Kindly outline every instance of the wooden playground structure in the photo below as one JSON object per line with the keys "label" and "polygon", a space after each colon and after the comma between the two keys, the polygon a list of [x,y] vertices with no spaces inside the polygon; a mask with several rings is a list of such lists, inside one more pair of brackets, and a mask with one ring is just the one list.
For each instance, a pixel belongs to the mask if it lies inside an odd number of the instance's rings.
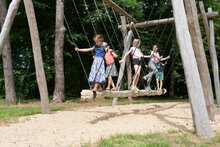
{"label": "wooden playground structure", "polygon": [[[159,25],[175,23],[176,36],[179,46],[186,78],[188,92],[190,100],[196,133],[200,136],[210,138],[214,135],[210,124],[210,120],[213,121],[215,109],[214,104],[214,96],[207,62],[199,24],[199,19],[202,20],[205,27],[206,35],[208,39],[209,51],[211,56],[212,66],[214,77],[215,94],[218,102],[218,107],[220,107],[220,89],[217,57],[215,47],[214,18],[218,16],[218,12],[212,12],[211,8],[208,9],[208,13],[205,12],[203,2],[199,3],[200,14],[198,14],[195,0],[172,0],[173,14],[173,18],[168,18],[137,23],[137,20],[130,15],[119,6],[111,0],[105,0],[103,1],[121,15],[121,23],[118,27],[121,31],[123,35],[124,50],[123,55],[129,50],[134,30],[136,29]],[[37,79],[41,98],[41,104],[43,113],[50,113],[47,89],[47,85],[43,65],[38,29],[32,0],[24,0],[25,9],[28,20],[31,35]],[[128,85],[130,85],[132,78],[130,59],[128,59],[121,63],[119,74],[116,86],[118,91],[105,91],[101,93],[97,92],[94,97],[94,92],[87,90],[83,90],[81,94],[84,99],[96,97],[113,97],[112,106],[116,105],[119,97],[127,97],[130,103],[132,103],[132,97],[143,96],[153,96],[165,94],[167,90],[159,91],[151,91],[141,90],[140,92],[120,91],[122,84],[122,79],[126,69],[127,73]],[[0,35],[0,54],[2,50],[5,40],[9,34],[13,21],[18,9],[19,4],[21,0],[12,0]],[[128,25],[127,19],[131,21]]]}

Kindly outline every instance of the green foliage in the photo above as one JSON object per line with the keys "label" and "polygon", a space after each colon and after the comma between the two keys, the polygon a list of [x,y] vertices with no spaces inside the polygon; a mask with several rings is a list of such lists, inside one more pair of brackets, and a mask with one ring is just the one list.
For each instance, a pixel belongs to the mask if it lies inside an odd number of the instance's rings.
{"label": "green foliage", "polygon": [[[102,1],[97,1],[100,14],[96,9],[93,1],[86,0],[91,17],[91,19],[89,16],[83,1],[75,1],[83,24],[85,28],[86,34],[84,32],[77,16],[77,12],[74,8],[72,1],[65,1],[65,17],[72,33],[71,36],[66,23],[65,25],[67,30],[65,38],[64,54],[65,68],[65,85],[66,95],[74,97],[79,95],[81,89],[88,88],[87,80],[75,51],[73,51],[74,46],[73,41],[74,40],[80,48],[89,47],[89,44],[93,45],[93,35],[95,34],[91,22],[91,20],[97,32],[103,34],[107,42],[111,42],[113,47],[120,56],[122,54],[123,44],[122,36],[120,30],[116,28],[120,22],[120,18],[118,13],[116,13],[116,18],[111,8],[107,6],[107,12]],[[30,37],[27,20],[25,13],[23,4],[21,4],[13,25],[13,27],[10,35],[12,48],[12,53],[16,91],[19,99],[27,99],[39,97],[32,51],[32,47]],[[178,87],[185,87],[185,78],[181,59],[179,55],[179,49],[175,37],[175,28],[171,25],[159,25],[161,26],[150,27],[143,29],[139,29],[137,34],[136,30],[134,36],[137,37],[139,33],[142,41],[142,50],[145,54],[149,54],[152,43],[157,43],[160,49],[161,55],[168,56],[171,52],[171,57],[174,61],[169,61],[165,69],[165,73],[170,73],[170,67],[173,62],[174,68],[175,91],[177,95],[185,95],[187,94],[186,90],[182,90],[179,94],[180,88]],[[54,87],[54,51],[55,29],[55,17],[56,1],[34,0],[35,11],[39,29],[45,70],[48,84],[49,94],[52,95]],[[140,22],[162,18],[172,17],[172,8],[170,0],[158,0],[154,1],[150,0],[115,0],[114,2],[121,6],[125,10]],[[82,53],[81,56],[87,74],[89,73],[93,58],[91,53]],[[220,11],[220,3],[216,0],[206,0],[204,1],[206,8],[210,6],[213,8],[213,11]],[[2,67],[2,63],[1,61],[0,84],[0,95],[4,96],[4,84]],[[220,37],[218,33],[216,33],[216,48],[219,58],[220,56]],[[220,32],[220,18],[218,17],[215,21],[215,32]],[[169,88],[170,75],[166,75],[165,87]],[[207,42],[204,31],[201,32],[205,42]],[[108,33],[105,30],[101,20],[103,20]],[[144,69],[142,74],[147,73]],[[209,54],[207,54],[207,58],[210,59]],[[171,38],[169,41],[168,38],[171,34]],[[87,37],[88,35],[89,43],[87,41]],[[109,39],[107,34],[111,37]],[[207,45],[205,45],[206,49],[207,51]],[[110,16],[111,22],[109,19]]]}

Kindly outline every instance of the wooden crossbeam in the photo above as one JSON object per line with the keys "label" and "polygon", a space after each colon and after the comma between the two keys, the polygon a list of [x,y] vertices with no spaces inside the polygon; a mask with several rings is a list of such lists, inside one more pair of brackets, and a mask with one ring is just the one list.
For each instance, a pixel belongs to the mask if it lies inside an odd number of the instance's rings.
{"label": "wooden crossbeam", "polygon": [[114,9],[114,10],[122,15],[123,15],[130,20],[136,23],[137,23],[137,20],[130,15],[119,6],[111,0],[104,0],[106,3],[107,4]]}
{"label": "wooden crossbeam", "polygon": [[158,96],[166,94],[167,90],[165,89],[161,90],[154,90],[150,91],[148,90],[132,91],[127,90],[123,91],[109,91],[97,92],[95,93],[91,90],[82,90],[81,95],[81,100],[90,100],[94,98],[106,98],[104,97],[113,98],[117,97],[122,98],[134,97],[147,96]]}
{"label": "wooden crossbeam", "polygon": [[[155,26],[165,24],[170,24],[174,23],[174,18],[172,17],[170,18],[166,18],[157,20],[153,20],[139,23],[135,23],[132,27],[130,24],[127,24],[127,27],[136,28],[143,28],[151,26]],[[219,14],[218,12],[208,12],[210,13],[206,13],[206,15],[208,19],[212,19],[220,15]],[[202,17],[200,14],[199,17],[200,21],[202,18]],[[121,26],[121,25],[119,25],[118,27],[120,30]]]}

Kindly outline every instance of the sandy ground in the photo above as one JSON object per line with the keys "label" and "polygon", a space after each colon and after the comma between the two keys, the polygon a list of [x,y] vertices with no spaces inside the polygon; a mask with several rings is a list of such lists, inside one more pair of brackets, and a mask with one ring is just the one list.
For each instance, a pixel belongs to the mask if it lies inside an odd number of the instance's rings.
{"label": "sandy ground", "polygon": [[[187,131],[193,131],[192,119],[190,107],[188,103],[159,103],[155,104],[126,105],[113,107],[101,107],[81,108],[69,111],[63,111],[48,115],[36,115],[20,118],[18,123],[10,124],[9,125],[0,127],[0,147],[42,147],[59,147],[80,146],[86,143],[95,143],[101,138],[105,138],[114,135],[124,133],[134,133],[143,134],[153,132],[162,132],[170,130]],[[220,113],[218,112],[216,116],[216,121],[211,123],[215,132],[220,130]]]}

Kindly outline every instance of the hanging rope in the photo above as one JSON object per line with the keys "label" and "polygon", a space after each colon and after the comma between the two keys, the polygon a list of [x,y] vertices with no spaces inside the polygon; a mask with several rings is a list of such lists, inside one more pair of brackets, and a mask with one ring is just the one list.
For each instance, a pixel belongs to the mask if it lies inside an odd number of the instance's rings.
{"label": "hanging rope", "polygon": [[108,18],[111,25],[111,27],[113,30],[112,37],[110,38],[112,42],[114,35],[116,38],[117,42],[120,47],[121,50],[123,50],[121,46],[121,44],[118,37],[116,33],[116,27],[118,26],[117,23],[115,28],[113,25],[113,23],[109,14],[109,12],[104,1],[105,0],[102,0],[105,10],[106,13]]}
{"label": "hanging rope", "polygon": [[[78,47],[73,37],[73,34],[71,30],[68,22],[66,18],[65,14],[63,14],[64,16],[64,20],[67,27],[67,29],[70,34],[70,38],[71,38],[70,42],[76,49]],[[77,55],[79,59],[81,66],[83,69],[83,71],[87,79],[88,79],[88,76],[85,69],[84,65],[82,61],[82,59],[79,53],[77,51]],[[90,84],[88,80],[87,80],[89,87],[90,85]],[[61,4],[59,3],[60,8],[61,6]]]}
{"label": "hanging rope", "polygon": [[88,7],[86,0],[82,0],[84,1],[84,4],[86,8],[87,13],[89,17],[90,22],[92,25],[92,27],[95,33],[96,36],[97,32],[95,28],[95,26],[92,19],[91,14]]}
{"label": "hanging rope", "polygon": [[78,18],[80,22],[80,24],[85,35],[88,45],[91,47],[91,45],[88,37],[84,26],[82,22],[82,20],[79,13],[78,9],[74,0],[72,0],[75,10],[77,14]]}

